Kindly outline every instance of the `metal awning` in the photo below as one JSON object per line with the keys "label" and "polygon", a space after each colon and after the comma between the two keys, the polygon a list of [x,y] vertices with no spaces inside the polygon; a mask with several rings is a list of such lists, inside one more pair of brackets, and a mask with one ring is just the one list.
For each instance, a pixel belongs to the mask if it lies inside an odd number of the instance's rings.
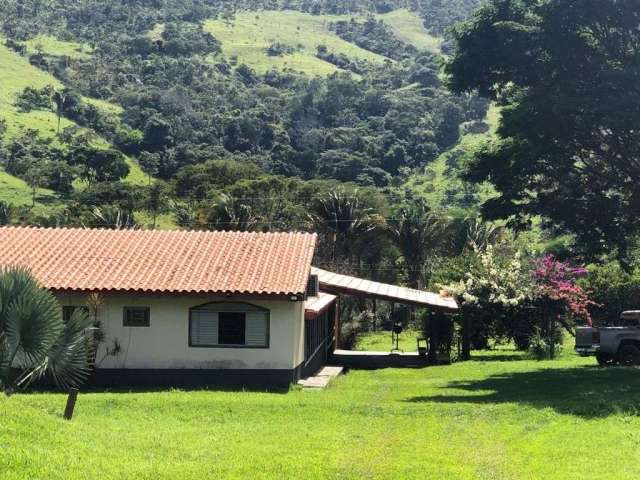
{"label": "metal awning", "polygon": [[317,296],[310,297],[306,300],[305,305],[305,317],[312,318],[320,314],[329,308],[335,301],[337,297],[328,293],[323,292],[319,292]]}
{"label": "metal awning", "polygon": [[318,276],[321,290],[327,293],[365,296],[395,302],[452,311],[457,310],[458,306],[454,298],[444,296],[434,293],[388,284],[381,283],[346,275],[339,274],[313,267],[311,273]]}

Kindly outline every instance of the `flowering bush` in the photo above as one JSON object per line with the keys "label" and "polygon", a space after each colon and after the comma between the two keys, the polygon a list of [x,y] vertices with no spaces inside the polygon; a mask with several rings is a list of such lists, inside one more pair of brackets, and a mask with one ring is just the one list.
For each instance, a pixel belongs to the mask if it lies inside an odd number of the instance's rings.
{"label": "flowering bush", "polygon": [[[590,324],[589,306],[595,305],[576,281],[587,274],[587,269],[573,267],[569,263],[559,261],[552,256],[547,256],[531,261],[523,261],[521,252],[515,252],[512,256],[498,255],[494,248],[490,246],[483,251],[475,250],[479,260],[473,270],[466,273],[463,280],[443,287],[446,293],[455,296],[461,305],[466,328],[476,331],[480,328],[488,335],[494,338],[512,338],[520,348],[526,348],[538,327],[550,350],[550,355],[554,356],[555,346],[562,340],[561,324],[567,329],[576,319]],[[467,332],[467,339],[473,333]]]}
{"label": "flowering bush", "polygon": [[489,304],[505,307],[516,307],[531,298],[533,291],[531,277],[521,260],[521,252],[516,252],[511,259],[496,254],[493,246],[488,246],[485,251],[475,251],[480,260],[479,267],[475,271],[467,272],[464,279],[459,282],[448,285],[442,287],[446,293],[455,297],[464,305],[471,306],[485,307]]}
{"label": "flowering bush", "polygon": [[597,304],[590,300],[587,294],[577,283],[578,279],[587,275],[587,270],[582,267],[572,267],[568,262],[561,262],[549,255],[534,261],[533,276],[535,280],[536,296],[543,300],[548,300],[557,304],[568,314],[575,319],[581,319],[587,324],[591,325],[591,318],[589,307]]}

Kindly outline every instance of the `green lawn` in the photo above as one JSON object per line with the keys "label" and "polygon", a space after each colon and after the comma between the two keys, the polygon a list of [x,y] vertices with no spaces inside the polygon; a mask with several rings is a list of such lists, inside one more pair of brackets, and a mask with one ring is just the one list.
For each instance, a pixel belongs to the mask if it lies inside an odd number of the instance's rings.
{"label": "green lawn", "polygon": [[61,418],[66,396],[55,394],[29,394],[0,399],[0,479],[89,479],[320,478],[539,479],[619,479],[640,477],[640,418],[640,373],[637,369],[596,367],[593,359],[583,359],[567,352],[561,360],[541,362],[525,360],[518,353],[503,351],[477,355],[474,361],[438,367],[352,371],[335,381],[327,390],[278,393],[206,391],[174,391],[135,393],[86,393],[79,396],[75,418],[70,423]]}
{"label": "green lawn", "polygon": [[[383,352],[390,351],[392,347],[392,335],[390,331],[379,331],[372,332],[362,335],[358,338],[354,349],[365,351],[379,351]],[[405,352],[417,352],[417,338],[422,337],[422,333],[414,330],[405,330],[400,334],[398,344],[399,348]]]}

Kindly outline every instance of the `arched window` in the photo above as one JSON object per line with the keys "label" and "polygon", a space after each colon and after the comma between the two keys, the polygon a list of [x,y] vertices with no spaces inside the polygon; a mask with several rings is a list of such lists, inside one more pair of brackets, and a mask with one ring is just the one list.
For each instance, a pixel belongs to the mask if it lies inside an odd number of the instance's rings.
{"label": "arched window", "polygon": [[189,346],[194,347],[251,348],[269,348],[269,325],[270,317],[269,310],[248,303],[226,302],[213,302],[190,309],[189,322]]}

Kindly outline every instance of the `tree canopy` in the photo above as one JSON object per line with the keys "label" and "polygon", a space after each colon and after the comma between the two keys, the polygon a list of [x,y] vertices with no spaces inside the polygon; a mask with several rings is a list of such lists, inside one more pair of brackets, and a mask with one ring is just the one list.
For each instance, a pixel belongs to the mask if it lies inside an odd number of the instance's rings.
{"label": "tree canopy", "polygon": [[450,86],[456,92],[476,91],[498,103],[503,109],[497,140],[486,145],[469,166],[467,178],[476,181],[490,180],[500,195],[484,203],[483,210],[488,219],[509,218],[513,224],[521,226],[537,215],[543,215],[552,227],[577,234],[579,243],[589,255],[616,249],[621,260],[627,257],[632,240],[640,228],[640,113],[640,12],[636,3],[616,0],[494,0],[474,15],[472,19],[454,29],[456,49],[446,68]]}

